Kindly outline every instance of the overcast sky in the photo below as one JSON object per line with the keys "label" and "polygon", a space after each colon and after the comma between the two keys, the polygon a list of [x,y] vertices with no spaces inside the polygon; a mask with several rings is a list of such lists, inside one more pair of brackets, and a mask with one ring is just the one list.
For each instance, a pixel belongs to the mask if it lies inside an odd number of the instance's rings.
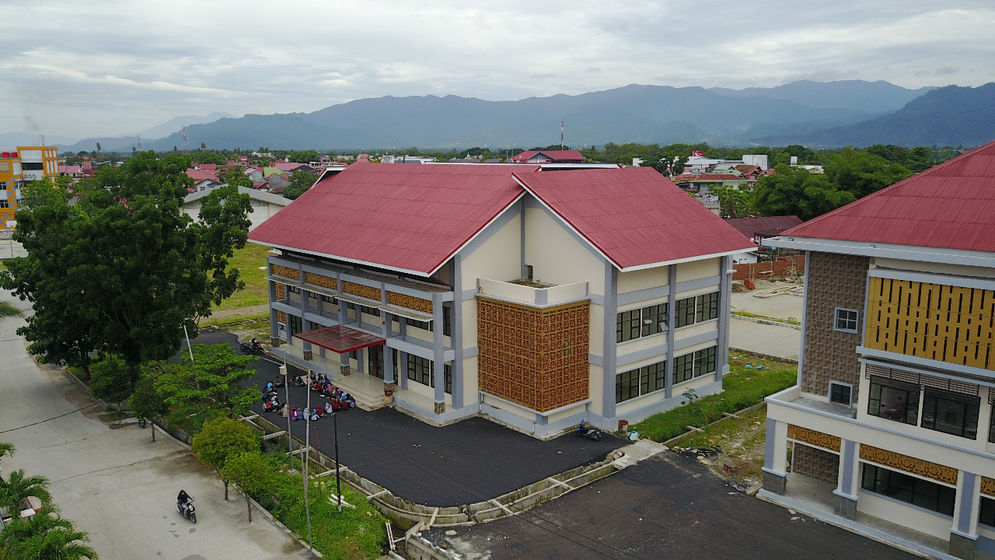
{"label": "overcast sky", "polygon": [[977,86],[995,80],[995,4],[992,0],[728,1],[586,1],[498,2],[341,0],[197,1],[2,0],[0,23],[0,133],[20,131],[77,138],[135,133],[181,115],[305,112],[365,97],[451,94],[497,101],[602,90],[633,83],[676,86],[770,87],[796,80],[885,80],[907,88],[948,85]]}

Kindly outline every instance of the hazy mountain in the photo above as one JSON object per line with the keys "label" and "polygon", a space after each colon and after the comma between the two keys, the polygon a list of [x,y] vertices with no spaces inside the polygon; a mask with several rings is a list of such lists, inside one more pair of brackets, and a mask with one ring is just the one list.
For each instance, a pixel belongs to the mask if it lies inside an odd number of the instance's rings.
{"label": "hazy mountain", "polygon": [[910,102],[897,112],[852,125],[802,134],[772,136],[764,139],[771,144],[786,144],[797,143],[812,147],[825,146],[852,145],[859,147],[877,144],[891,144],[907,146],[931,145],[973,147],[995,140],[995,81],[975,88],[952,86],[936,89]]}
{"label": "hazy mountain", "polygon": [[[220,119],[234,116],[223,112],[216,112],[208,115],[199,116],[193,115],[176,117],[151,128],[139,132],[135,135],[125,135],[112,137],[88,138],[78,141],[60,142],[56,140],[49,141],[58,145],[61,151],[95,151],[98,141],[101,145],[101,152],[129,152],[134,148],[148,149],[152,141],[166,136],[172,133],[178,133],[185,126],[215,122]],[[182,137],[178,145],[183,148]],[[199,147],[200,141],[195,145]]]}
{"label": "hazy mountain", "polygon": [[208,115],[199,116],[195,115],[176,117],[154,127],[139,132],[139,135],[150,140],[164,137],[170,134],[181,130],[183,126],[211,123],[224,118],[234,118],[234,115],[223,112],[216,112]]}
{"label": "hazy mountain", "polygon": [[883,113],[897,110],[914,99],[937,88],[933,87],[926,87],[913,90],[900,87],[885,81],[870,82],[859,80],[852,80],[828,82],[818,82],[802,80],[770,88],[746,88],[739,91],[725,88],[713,88],[709,90],[723,95],[737,97],[760,96],[794,102],[816,108],[846,108],[873,113]]}
{"label": "hazy mountain", "polygon": [[77,139],[73,138],[44,135],[34,132],[22,132],[0,133],[0,150],[5,151],[12,151],[16,150],[18,146],[36,146],[41,145],[64,144],[75,142]]}

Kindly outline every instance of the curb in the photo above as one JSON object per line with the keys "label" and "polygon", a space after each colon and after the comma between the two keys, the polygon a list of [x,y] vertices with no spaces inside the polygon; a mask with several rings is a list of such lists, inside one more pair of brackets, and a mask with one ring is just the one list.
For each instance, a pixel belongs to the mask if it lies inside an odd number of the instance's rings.
{"label": "curb", "polygon": [[736,319],[745,320],[766,325],[790,328],[801,331],[801,326],[790,323],[773,320],[740,315],[732,312],[731,317]]}

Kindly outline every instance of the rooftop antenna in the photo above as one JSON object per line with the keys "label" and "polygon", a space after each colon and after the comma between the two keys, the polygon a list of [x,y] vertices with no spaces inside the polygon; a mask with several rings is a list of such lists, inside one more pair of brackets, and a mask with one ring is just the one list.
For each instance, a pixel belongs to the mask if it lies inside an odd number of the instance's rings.
{"label": "rooftop antenna", "polygon": [[564,132],[565,124],[563,120],[561,120],[561,142],[560,147],[562,151],[564,148]]}
{"label": "rooftop antenna", "polygon": [[138,134],[137,137],[137,147],[140,152],[141,149],[141,141],[140,134]]}
{"label": "rooftop antenna", "polygon": [[184,152],[188,152],[188,148],[187,127],[188,126],[184,125],[181,130],[184,146]]}

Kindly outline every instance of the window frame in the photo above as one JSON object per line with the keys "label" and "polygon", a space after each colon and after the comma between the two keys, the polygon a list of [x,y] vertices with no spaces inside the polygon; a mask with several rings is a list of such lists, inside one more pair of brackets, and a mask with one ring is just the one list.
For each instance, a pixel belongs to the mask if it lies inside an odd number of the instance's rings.
{"label": "window frame", "polygon": [[[923,388],[922,403],[922,412],[919,425],[923,428],[972,440],[976,440],[980,415],[980,397],[975,397],[942,390],[927,386]],[[959,433],[937,428],[944,423],[937,423],[939,413],[938,405],[940,400],[963,405],[962,422]],[[927,425],[927,406],[931,406],[932,414],[932,426]],[[973,427],[969,426],[972,416],[971,406],[973,409]]]}
{"label": "window frame", "polygon": [[666,385],[666,361],[661,361],[616,374],[616,403],[627,401],[664,389]]}
{"label": "window frame", "polygon": [[[921,386],[876,376],[871,376],[868,391],[868,405],[867,414],[879,418],[914,426],[918,426]],[[904,419],[893,418],[881,412],[881,395],[884,388],[906,392],[906,409]],[[877,396],[875,396],[875,388],[877,388]]]}
{"label": "window frame", "polygon": [[[841,381],[830,380],[827,396],[832,403],[843,404],[847,406],[853,406],[853,391],[854,385],[849,383],[839,382]],[[838,400],[834,400],[833,395],[834,386],[845,388],[847,391],[847,395],[848,399],[845,403]]]}
{"label": "window frame", "polygon": [[[860,329],[861,317],[860,311],[852,308],[834,307],[833,331],[842,332],[854,334],[858,334]],[[853,317],[843,316],[844,313],[849,314],[853,313]],[[842,320],[847,326],[839,326]],[[852,322],[853,328],[848,327]]]}
{"label": "window frame", "polygon": [[981,495],[981,503],[979,506],[979,518],[978,523],[995,529],[995,498]]}
{"label": "window frame", "polygon": [[677,306],[675,310],[675,328],[680,328],[692,325],[695,323],[696,311],[695,305],[696,301],[696,296],[685,298],[677,300]]}
{"label": "window frame", "polygon": [[716,291],[696,296],[695,301],[696,310],[695,313],[695,323],[717,319],[719,306],[719,292]]}
{"label": "window frame", "polygon": [[[900,501],[919,508],[935,512],[952,518],[956,503],[956,489],[935,482],[869,463],[862,462],[861,475],[861,489],[876,494]],[[931,491],[935,489],[935,494]]]}

